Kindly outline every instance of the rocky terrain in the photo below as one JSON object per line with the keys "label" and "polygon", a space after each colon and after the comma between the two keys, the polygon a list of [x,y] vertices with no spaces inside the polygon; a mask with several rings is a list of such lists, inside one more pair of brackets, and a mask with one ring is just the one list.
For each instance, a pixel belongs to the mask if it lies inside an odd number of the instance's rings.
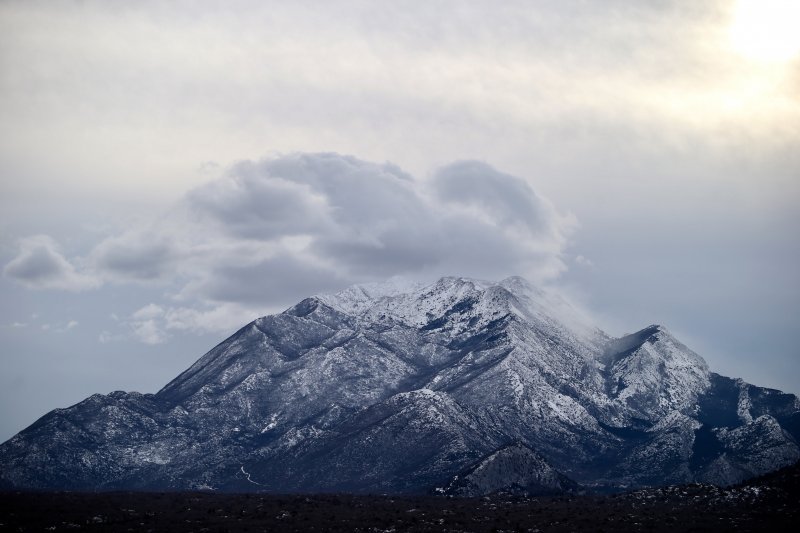
{"label": "rocky terrain", "polygon": [[597,491],[698,482],[727,486],[796,462],[800,457],[800,403],[797,397],[714,374],[702,358],[657,324],[621,338],[611,338],[585,320],[561,298],[515,277],[496,283],[448,277],[426,286],[387,283],[352,287],[337,294],[308,298],[282,313],[255,320],[218,345],[156,394],[118,392],[93,396],[72,407],[52,411],[0,447],[0,486],[7,489],[81,490],[207,490],[237,492],[484,495],[498,491],[526,495],[574,492],[577,487]]}

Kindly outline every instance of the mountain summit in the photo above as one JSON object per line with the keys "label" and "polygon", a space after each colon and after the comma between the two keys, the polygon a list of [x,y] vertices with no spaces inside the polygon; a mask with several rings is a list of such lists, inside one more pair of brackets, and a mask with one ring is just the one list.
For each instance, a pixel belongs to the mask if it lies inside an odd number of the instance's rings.
{"label": "mountain summit", "polygon": [[292,492],[448,492],[461,495],[477,495],[500,490],[555,492],[578,486],[616,488],[695,481],[729,484],[791,464],[800,458],[800,402],[797,397],[713,374],[705,361],[658,324],[621,338],[610,338],[558,297],[516,276],[496,283],[447,276],[430,285],[369,284],[306,299],[282,313],[254,320],[210,351],[156,394],[123,393],[95,395],[74,406],[54,410],[0,446],[0,486],[43,489],[203,489]]}

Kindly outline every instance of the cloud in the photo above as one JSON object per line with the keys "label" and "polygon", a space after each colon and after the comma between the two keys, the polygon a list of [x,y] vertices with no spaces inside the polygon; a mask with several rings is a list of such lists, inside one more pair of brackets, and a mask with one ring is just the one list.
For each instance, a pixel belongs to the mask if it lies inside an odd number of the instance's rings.
{"label": "cloud", "polygon": [[[207,222],[211,221],[233,237],[257,240],[270,246],[267,256],[234,264],[217,264],[212,277],[203,284],[209,297],[227,299],[237,293],[232,280],[263,280],[273,276],[290,281],[290,285],[315,289],[365,279],[426,273],[458,273],[492,277],[510,273],[523,273],[538,279],[555,276],[564,268],[559,256],[574,225],[572,218],[560,215],[549,202],[535,193],[525,180],[497,171],[487,164],[474,161],[459,162],[443,168],[428,182],[419,182],[393,164],[372,163],[333,153],[317,154],[296,154],[258,162],[243,162],[233,168],[228,176],[187,195],[191,211]],[[254,301],[273,292],[253,282],[242,297]],[[293,251],[283,247],[290,237],[301,245]]]}
{"label": "cloud", "polygon": [[442,242],[436,244],[444,252],[442,263],[456,273],[461,265],[468,270],[474,270],[474,274],[495,278],[513,274],[522,274],[535,281],[545,281],[555,278],[567,268],[561,256],[570,235],[578,225],[575,217],[569,214],[561,215],[546,198],[537,194],[525,180],[496,170],[486,163],[478,161],[461,161],[447,166],[437,172],[430,184],[443,230]]}
{"label": "cloud", "polygon": [[131,323],[133,334],[136,339],[146,344],[160,344],[166,341],[168,337],[165,333],[159,326],[156,320],[152,319],[150,320],[138,321]]}
{"label": "cloud", "polygon": [[170,308],[165,314],[163,328],[169,331],[189,331],[197,333],[216,332],[229,332],[238,328],[254,318],[258,314],[255,310],[244,305],[233,303],[227,303],[203,309],[184,307]]}
{"label": "cloud", "polygon": [[317,231],[329,221],[324,198],[314,192],[311,187],[279,177],[265,179],[247,164],[240,164],[236,170],[236,174],[226,179],[215,181],[188,194],[188,204],[201,219],[222,223],[226,232],[235,237],[265,239]]}
{"label": "cloud", "polygon": [[[41,331],[51,331],[57,333],[65,333],[74,329],[79,326],[79,322],[76,320],[70,320],[65,323],[59,323],[54,325],[49,323],[41,324],[39,327]],[[32,324],[16,321],[8,325],[8,327],[19,329],[26,328]]]}
{"label": "cloud", "polygon": [[[172,210],[144,225],[98,242],[86,259],[94,278],[109,283],[160,283],[167,286],[167,300],[138,309],[125,322],[133,337],[151,345],[166,341],[172,331],[216,331],[261,314],[280,310],[311,294],[335,290],[353,283],[384,279],[394,276],[423,279],[453,274],[495,279],[518,273],[539,282],[553,280],[567,267],[561,257],[576,223],[573,216],[560,214],[550,202],[535,192],[526,180],[499,171],[480,161],[462,161],[443,167],[427,180],[417,180],[394,164],[370,162],[335,153],[298,153],[257,161],[244,161],[233,166],[220,178],[189,191]],[[5,268],[18,279],[23,265],[36,265],[39,255],[47,259],[40,273],[29,266],[29,278],[47,280],[52,288],[60,285],[55,280],[83,278],[58,254],[52,241],[30,240],[24,253]]]}
{"label": "cloud", "polygon": [[78,272],[74,266],[62,255],[56,242],[50,237],[46,235],[38,235],[19,240],[19,251],[16,257],[7,264],[3,271],[4,275],[30,288],[37,289],[55,289],[73,291],[78,291],[94,288],[99,285],[99,281],[91,276]]}
{"label": "cloud", "polygon": [[[416,269],[438,252],[433,245],[437,224],[434,214],[419,193],[417,185],[410,176],[394,165],[372,163],[333,153],[298,154],[257,162],[242,162],[233,168],[228,177],[192,192],[187,198],[192,210],[223,228],[232,236],[254,239],[277,246],[287,238],[306,239],[307,244],[302,254],[284,251],[311,269],[328,271],[327,278],[332,275],[347,279],[360,276],[383,276]],[[283,270],[286,262],[269,260],[276,270]]]}
{"label": "cloud", "polygon": [[164,309],[160,306],[156,304],[152,303],[141,308],[132,314],[131,317],[134,320],[144,321],[160,317],[164,315]]}
{"label": "cloud", "polygon": [[75,320],[69,320],[65,325],[57,327],[54,332],[60,333],[64,333],[69,331],[75,328],[79,325],[79,322]]}
{"label": "cloud", "polygon": [[102,344],[107,344],[113,342],[124,341],[127,337],[122,334],[115,334],[107,330],[103,330],[98,336],[98,342]]}
{"label": "cloud", "polygon": [[478,161],[461,161],[443,168],[436,175],[433,182],[433,187],[439,200],[445,204],[470,208],[474,214],[484,215],[484,220],[496,226],[501,226],[522,228],[533,235],[555,229],[554,220],[556,215],[551,205],[538,196],[523,179],[499,172],[486,163]]}
{"label": "cloud", "polygon": [[167,236],[156,230],[136,230],[108,239],[101,243],[92,251],[90,259],[92,266],[108,280],[117,281],[133,281],[144,282],[161,281],[167,278],[173,270],[174,262],[179,259],[179,250],[175,243],[169,241]]}
{"label": "cloud", "polygon": [[182,307],[163,307],[154,303],[150,303],[131,314],[130,318],[121,322],[128,329],[126,334],[115,334],[104,330],[98,338],[99,342],[104,343],[131,338],[147,344],[160,344],[167,341],[174,332],[209,333],[221,333],[235,330],[259,315],[258,311],[241,304],[225,303],[204,308]]}
{"label": "cloud", "polygon": [[[160,320],[164,314],[164,309],[157,305],[151,303],[134,312],[127,323],[130,328],[132,336],[136,339],[146,344],[159,344],[165,342],[168,336],[160,325]],[[112,337],[106,337],[101,334],[100,341],[102,343],[108,342]]]}
{"label": "cloud", "polygon": [[185,293],[191,292],[217,302],[236,302],[246,304],[261,304],[272,301],[282,302],[296,298],[298,294],[312,294],[345,282],[342,278],[337,281],[336,272],[321,266],[315,265],[313,261],[304,261],[302,256],[297,257],[286,254],[248,261],[241,257],[236,261],[220,261],[220,264],[213,265],[203,278],[194,282],[186,288]]}

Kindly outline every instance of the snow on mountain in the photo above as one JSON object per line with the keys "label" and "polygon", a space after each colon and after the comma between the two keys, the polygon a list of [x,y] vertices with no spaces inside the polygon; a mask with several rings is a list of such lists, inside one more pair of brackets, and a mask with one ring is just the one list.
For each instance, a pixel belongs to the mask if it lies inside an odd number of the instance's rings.
{"label": "snow on mountain", "polygon": [[351,287],[336,294],[310,297],[279,314],[256,319],[210,351],[156,394],[116,393],[95,396],[67,409],[56,409],[0,446],[0,485],[7,487],[77,489],[189,489],[208,486],[221,490],[396,492],[427,492],[439,486],[457,494],[480,494],[497,490],[550,491],[585,486],[621,487],[699,481],[732,483],[791,463],[799,457],[800,407],[797,397],[712,374],[704,360],[658,325],[618,339],[610,338],[554,291],[542,290],[515,276],[497,283],[448,276],[426,286],[399,280]]}
{"label": "snow on mountain", "polygon": [[629,409],[640,418],[651,420],[663,416],[672,411],[689,412],[694,410],[697,399],[709,386],[709,370],[705,361],[678,341],[663,326],[653,325],[637,333],[609,342],[605,359],[606,375],[609,385],[609,394],[621,407]]}

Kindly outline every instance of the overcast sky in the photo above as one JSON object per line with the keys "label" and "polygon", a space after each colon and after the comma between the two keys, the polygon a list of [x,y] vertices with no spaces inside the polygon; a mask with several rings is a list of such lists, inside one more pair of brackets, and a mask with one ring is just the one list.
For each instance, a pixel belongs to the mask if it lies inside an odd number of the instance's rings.
{"label": "overcast sky", "polygon": [[422,279],[454,274],[496,279],[515,274],[564,290],[614,336],[660,322],[707,360],[714,371],[800,394],[800,358],[796,338],[800,321],[800,37],[793,25],[800,17],[799,5],[791,1],[427,1],[415,2],[14,2],[0,2],[0,439],[6,439],[48,411],[117,389],[155,392],[211,347],[254,317],[281,310],[308,295],[398,275]]}

